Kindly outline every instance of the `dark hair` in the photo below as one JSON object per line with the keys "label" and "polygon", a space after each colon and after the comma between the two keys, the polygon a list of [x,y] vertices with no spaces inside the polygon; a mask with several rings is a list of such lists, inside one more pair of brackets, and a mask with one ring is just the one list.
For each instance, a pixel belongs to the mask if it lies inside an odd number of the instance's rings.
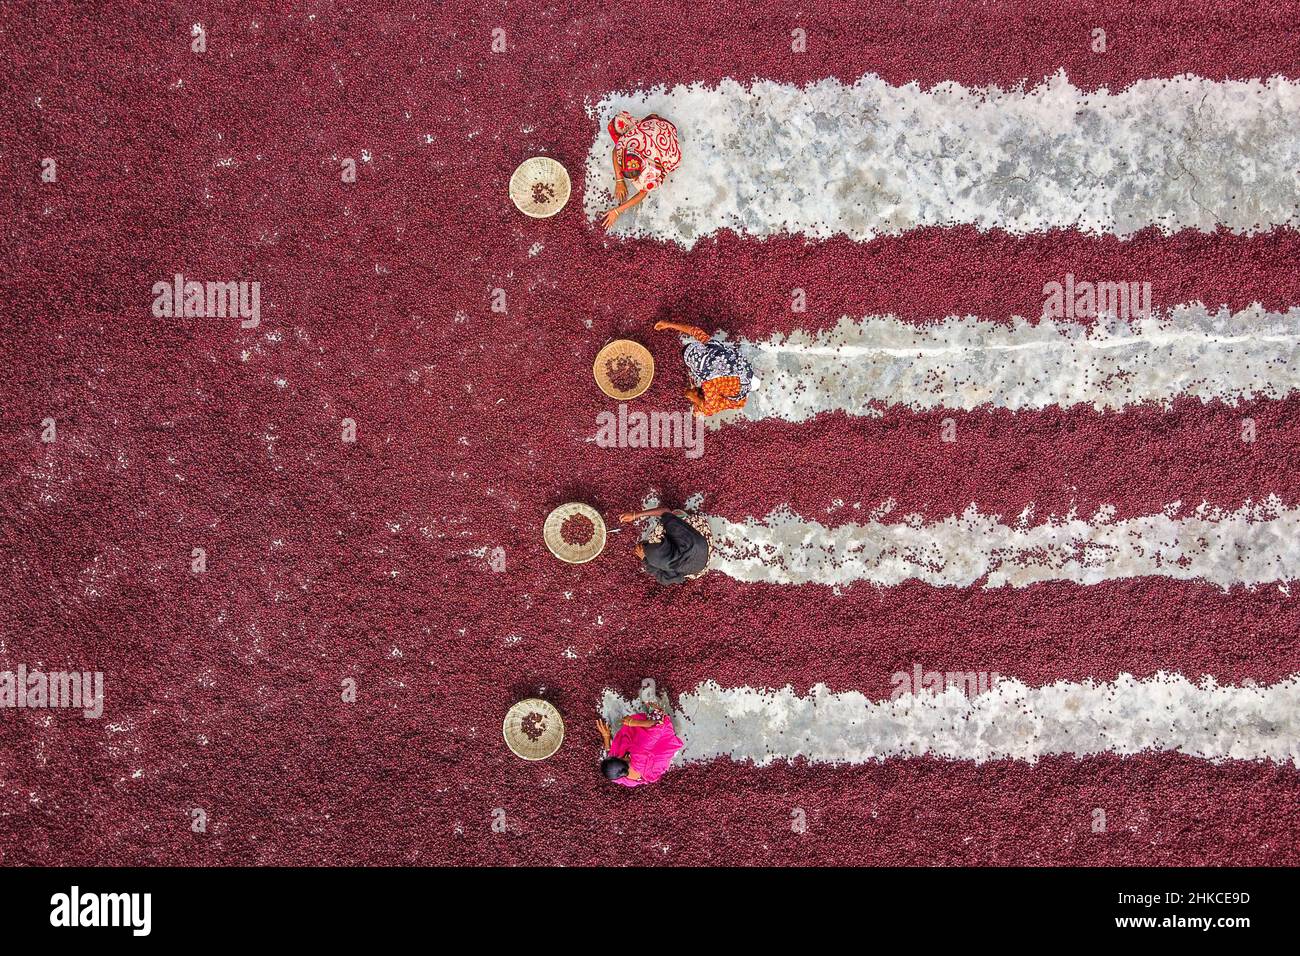
{"label": "dark hair", "polygon": [[629,771],[629,766],[626,760],[615,757],[608,757],[603,760],[601,764],[601,770],[605,777],[610,780],[617,780],[627,776]]}

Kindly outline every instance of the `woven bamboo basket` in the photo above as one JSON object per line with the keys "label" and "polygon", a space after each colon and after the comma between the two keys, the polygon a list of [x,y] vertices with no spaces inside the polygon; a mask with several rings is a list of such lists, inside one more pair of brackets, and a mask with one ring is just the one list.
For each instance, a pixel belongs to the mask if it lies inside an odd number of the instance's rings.
{"label": "woven bamboo basket", "polygon": [[[569,502],[556,507],[547,517],[543,527],[543,538],[548,548],[555,556],[568,563],[579,564],[591,561],[603,551],[607,538],[606,528],[601,515],[589,505],[579,502]],[[564,541],[562,531],[565,521],[577,514],[589,519],[594,527],[591,539],[583,545],[573,545]]]}
{"label": "woven bamboo basket", "polygon": [[563,209],[569,199],[571,191],[570,177],[563,165],[550,157],[538,156],[527,159],[518,166],[512,175],[509,186],[510,197],[520,211],[533,218],[547,218],[555,215]]}
{"label": "woven bamboo basket", "polygon": [[503,736],[507,745],[515,755],[525,760],[534,761],[543,760],[553,755],[560,748],[564,735],[563,720],[558,710],[549,701],[534,698],[523,700],[512,706],[507,713],[503,723]]}
{"label": "woven bamboo basket", "polygon": [[[635,341],[622,339],[610,342],[599,351],[593,364],[593,372],[597,385],[606,396],[619,400],[627,400],[638,397],[648,389],[653,381],[655,366],[653,357],[646,347]],[[611,367],[621,361],[634,361],[641,371],[636,385],[628,391],[620,391],[611,380]]]}

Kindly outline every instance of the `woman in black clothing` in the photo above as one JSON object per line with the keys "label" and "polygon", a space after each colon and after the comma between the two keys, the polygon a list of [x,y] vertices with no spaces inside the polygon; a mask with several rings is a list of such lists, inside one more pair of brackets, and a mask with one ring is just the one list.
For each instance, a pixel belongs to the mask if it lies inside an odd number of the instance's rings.
{"label": "woman in black clothing", "polygon": [[635,551],[645,570],[663,584],[673,584],[697,578],[705,572],[710,554],[711,534],[707,521],[703,516],[660,507],[639,512],[621,514],[619,521],[625,524],[641,519],[658,517],[660,521],[645,540],[637,543]]}

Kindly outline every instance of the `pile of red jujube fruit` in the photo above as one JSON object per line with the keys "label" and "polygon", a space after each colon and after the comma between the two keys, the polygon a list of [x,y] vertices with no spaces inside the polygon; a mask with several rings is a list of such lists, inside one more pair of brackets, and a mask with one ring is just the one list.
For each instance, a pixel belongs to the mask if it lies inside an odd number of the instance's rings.
{"label": "pile of red jujube fruit", "polygon": [[592,539],[595,533],[595,525],[589,517],[579,514],[574,514],[567,518],[561,526],[560,533],[562,540],[568,545],[577,547],[588,544]]}
{"label": "pile of red jujube fruit", "polygon": [[534,711],[530,711],[521,721],[521,730],[527,736],[530,741],[536,741],[545,733],[546,724],[544,715]]}
{"label": "pile of red jujube fruit", "polygon": [[641,364],[629,356],[624,355],[605,360],[605,370],[610,382],[614,389],[620,392],[630,392],[638,386],[641,378]]}

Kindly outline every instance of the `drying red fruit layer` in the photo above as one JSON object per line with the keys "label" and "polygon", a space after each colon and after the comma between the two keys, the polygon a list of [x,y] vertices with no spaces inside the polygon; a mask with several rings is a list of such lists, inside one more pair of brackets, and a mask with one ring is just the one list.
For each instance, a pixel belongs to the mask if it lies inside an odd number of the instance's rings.
{"label": "drying red fruit layer", "polygon": [[[556,504],[589,500],[607,516],[637,507],[650,490],[672,505],[703,492],[706,509],[740,519],[784,505],[826,521],[836,500],[943,517],[971,504],[1009,517],[1115,505],[1119,517],[1204,501],[1227,506],[1300,489],[1297,400],[1130,410],[956,414],[958,442],[937,441],[942,414],[767,423],[708,432],[700,459],[673,449],[601,449],[591,439],[609,401],[590,380],[596,350],[614,337],[648,342],[663,363],[643,407],[686,411],[678,349],[649,328],[665,317],[751,337],[863,315],[1034,314],[1046,281],[1073,274],[1149,278],[1156,307],[1190,301],[1285,308],[1300,302],[1300,236],[1144,233],[1127,242],[1070,233],[1025,237],[942,228],[864,244],[719,236],[693,248],[610,238],[584,218],[578,194],[553,220],[526,219],[507,198],[509,175],[525,156],[547,154],[566,164],[578,193],[597,121],[584,110],[608,91],[756,76],[797,83],[876,72],[893,83],[1031,84],[1062,69],[1085,89],[1193,72],[1215,79],[1294,73],[1300,46],[1291,3],[1041,2],[1027,19],[1020,4],[960,2],[923,9],[816,0],[789,12],[666,1],[634,28],[607,8],[393,3],[294,12],[235,0],[212,12],[160,10],[124,3],[10,8],[0,36],[8,83],[0,84],[5,317],[0,349],[0,666],[103,670],[105,715],[0,710],[0,864],[674,863],[1300,863],[1296,768],[1165,755],[974,765],[917,758],[864,767],[703,765],[674,769],[658,784],[627,792],[600,779],[593,710],[605,686],[630,694],[649,676],[672,697],[700,681],[888,693],[890,672],[913,664],[993,670],[1034,683],[1165,671],[1272,682],[1300,669],[1300,621],[1290,594],[1151,580],[1004,590],[782,588],[739,584],[718,573],[669,591],[640,574],[628,540],[581,567],[555,561],[538,530]],[[151,287],[175,277],[261,282],[261,323],[153,317]],[[567,721],[564,747],[537,765],[513,758],[500,736],[506,708],[533,694],[554,701]],[[1242,416],[1256,418],[1258,441],[1240,442]],[[191,51],[194,21],[204,24],[206,53]],[[1107,29],[1109,53],[1091,52],[1095,27]],[[806,290],[807,313],[789,312],[794,287]],[[807,52],[791,51],[794,28],[807,31]]]}

